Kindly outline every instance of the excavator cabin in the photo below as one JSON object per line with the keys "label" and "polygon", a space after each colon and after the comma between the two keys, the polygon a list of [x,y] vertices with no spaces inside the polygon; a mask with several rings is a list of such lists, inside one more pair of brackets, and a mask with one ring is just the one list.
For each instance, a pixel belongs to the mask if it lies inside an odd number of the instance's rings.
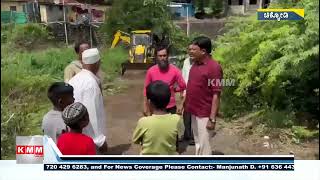
{"label": "excavator cabin", "polygon": [[122,64],[122,75],[124,74],[127,69],[138,69],[143,70],[147,69],[153,65],[155,64],[154,57],[154,45],[151,30],[139,30],[131,31],[131,33],[130,34],[119,30],[114,34],[114,39],[112,43],[111,48],[114,48],[120,41],[120,40],[129,45],[129,60],[123,63]]}

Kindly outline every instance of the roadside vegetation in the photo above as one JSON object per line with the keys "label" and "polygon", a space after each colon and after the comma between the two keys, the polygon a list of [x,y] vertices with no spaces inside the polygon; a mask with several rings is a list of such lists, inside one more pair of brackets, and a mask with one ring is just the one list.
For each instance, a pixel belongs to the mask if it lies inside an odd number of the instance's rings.
{"label": "roadside vegetation", "polygon": [[222,64],[224,72],[224,78],[235,80],[235,86],[225,88],[223,92],[221,110],[225,119],[235,119],[251,112],[256,112],[252,120],[256,126],[266,126],[265,130],[260,133],[268,134],[268,128],[272,128],[272,131],[290,129],[290,133],[294,142],[300,142],[301,139],[306,140],[315,138],[319,138],[319,37],[319,5],[316,1],[308,0],[302,0],[295,3],[272,4],[270,8],[304,8],[305,14],[304,20],[300,21],[269,21],[265,22],[256,20],[256,15],[248,17],[232,17],[229,24],[225,25],[226,33],[219,37],[215,42],[216,47],[213,53],[214,57]]}
{"label": "roadside vegetation", "polygon": [[[1,25],[1,133],[1,155],[3,159],[15,159],[15,135],[29,135],[42,134],[41,129],[42,116],[51,108],[51,104],[47,98],[46,92],[48,87],[52,82],[59,81],[63,81],[63,71],[66,65],[76,58],[73,47],[67,47],[61,42],[56,42],[45,27],[38,24],[28,24],[24,25]],[[120,65],[122,60],[127,58],[126,52],[120,48],[106,50],[102,50],[102,69],[107,75],[104,83],[111,82],[117,76],[120,71]],[[106,89],[107,92],[113,90]]]}
{"label": "roadside vegetation", "polygon": [[[221,112],[224,120],[232,122],[233,120],[248,114],[254,114],[245,121],[252,122],[247,132],[265,135],[275,132],[285,132],[292,142],[300,143],[306,140],[319,139],[319,24],[319,4],[312,0],[301,0],[296,3],[283,5],[272,5],[286,8],[300,7],[305,9],[305,19],[301,21],[262,22],[256,21],[256,16],[246,17],[232,17],[231,22],[226,25],[224,34],[215,41],[213,55],[222,65],[225,79],[235,79],[235,86],[225,87],[222,96]],[[1,155],[3,159],[15,159],[15,136],[41,134],[41,123],[43,115],[52,107],[46,96],[47,87],[54,81],[63,81],[63,71],[65,66],[76,58],[73,47],[67,47],[61,42],[57,42],[46,27],[37,24],[15,25],[1,25]],[[167,35],[173,53],[178,55],[186,53],[187,46],[191,39],[199,34],[193,34],[188,38],[182,30],[174,24],[169,13],[166,0],[137,0],[133,1],[123,0],[115,1],[105,24],[101,29],[101,34],[105,33],[106,41],[110,46],[114,34],[118,29],[127,32],[139,29],[150,29],[162,39]],[[101,48],[102,58],[101,67],[106,76],[104,89],[106,93],[114,93],[112,82],[120,75],[121,65],[128,57],[128,51],[121,46],[113,49]],[[218,14],[222,12],[219,1],[212,1],[212,5],[218,3],[218,8],[211,10]],[[182,59],[176,63],[181,67]],[[201,10],[202,4],[198,4]]]}

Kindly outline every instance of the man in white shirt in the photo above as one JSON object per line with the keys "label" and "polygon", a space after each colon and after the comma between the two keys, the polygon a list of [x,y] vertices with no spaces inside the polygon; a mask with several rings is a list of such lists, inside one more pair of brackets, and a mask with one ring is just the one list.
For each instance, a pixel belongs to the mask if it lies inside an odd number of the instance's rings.
{"label": "man in white shirt", "polygon": [[[90,49],[90,46],[88,42],[83,41],[81,42],[76,43],[74,48],[76,53],[78,57],[78,60],[76,60],[72,61],[69,65],[67,65],[64,71],[64,81],[67,82],[74,76],[82,70],[82,54],[84,50]],[[101,85],[104,77],[104,73],[99,69],[99,70],[96,76],[100,79],[100,83],[99,85],[101,89],[102,87]]]}
{"label": "man in white shirt", "polygon": [[[183,104],[185,100],[186,94],[186,90],[184,90],[182,96],[182,105],[178,110],[178,112],[181,114],[183,111],[183,115],[185,130],[183,140],[188,141],[190,145],[194,145],[194,141],[193,134],[191,126],[191,114],[183,110]],[[182,70],[182,75],[184,80],[188,85],[189,73],[193,63],[191,58],[188,56],[184,61],[183,67]],[[191,44],[188,48],[188,53],[189,51]]]}
{"label": "man in white shirt", "polygon": [[87,127],[83,128],[83,133],[93,138],[95,144],[100,152],[97,153],[105,153],[107,149],[106,137],[104,134],[106,118],[104,107],[102,92],[99,86],[100,82],[99,78],[97,77],[97,73],[99,69],[100,65],[100,56],[99,52],[97,48],[86,49],[82,54],[83,69],[71,79],[70,78],[69,84],[73,85],[74,91],[74,97],[76,102],[80,102],[85,105],[88,111],[89,115],[90,122]]}

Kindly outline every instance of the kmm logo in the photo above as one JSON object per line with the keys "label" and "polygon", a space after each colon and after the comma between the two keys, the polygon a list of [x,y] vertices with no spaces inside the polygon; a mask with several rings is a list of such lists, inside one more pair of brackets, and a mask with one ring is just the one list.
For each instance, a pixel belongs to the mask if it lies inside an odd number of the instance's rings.
{"label": "kmm logo", "polygon": [[41,164],[43,163],[44,153],[43,140],[43,136],[37,135],[33,136],[17,136],[16,139],[16,163],[19,164]]}
{"label": "kmm logo", "polygon": [[39,157],[43,156],[43,146],[23,146],[17,145],[16,148],[16,154],[33,154],[37,157]]}
{"label": "kmm logo", "polygon": [[208,79],[208,86],[211,87],[228,87],[235,86],[235,79]]}

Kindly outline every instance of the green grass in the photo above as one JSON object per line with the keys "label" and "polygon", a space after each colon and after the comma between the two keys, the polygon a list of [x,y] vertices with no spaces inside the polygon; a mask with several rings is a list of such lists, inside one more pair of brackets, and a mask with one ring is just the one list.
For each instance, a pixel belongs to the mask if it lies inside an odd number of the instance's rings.
{"label": "green grass", "polygon": [[104,72],[108,73],[106,79],[107,77],[107,81],[111,81],[112,80],[121,73],[121,63],[122,63],[128,60],[128,51],[127,51],[120,47],[116,47],[118,48],[108,49],[102,50],[101,54],[102,58],[101,63],[101,68]]}
{"label": "green grass", "polygon": [[41,123],[43,115],[52,107],[46,96],[47,89],[50,84],[55,81],[63,81],[63,69],[68,63],[74,59],[74,54],[72,49],[60,48],[62,49],[50,48],[44,51],[34,52],[15,52],[3,54],[1,62],[1,120],[1,130],[2,134],[1,139],[1,155],[3,159],[12,159],[14,155],[15,136],[20,135],[30,135],[41,134]]}
{"label": "green grass", "polygon": [[[19,135],[33,135],[42,134],[41,125],[42,119],[45,113],[51,108],[51,104],[46,96],[47,88],[52,82],[59,81],[63,81],[63,71],[66,65],[75,59],[74,49],[70,48],[54,48],[50,47],[46,50],[30,52],[20,51],[10,51],[11,47],[7,44],[2,44],[1,48],[7,51],[2,52],[1,67],[1,139],[1,155],[3,159],[15,159],[15,137]],[[102,52],[102,68],[106,75],[108,82],[112,81],[116,77],[120,71],[120,64],[127,56],[124,50],[117,48],[118,49],[104,50]]]}
{"label": "green grass", "polygon": [[299,126],[293,126],[292,129],[294,136],[293,138],[294,142],[299,143],[301,139],[302,140],[309,140],[315,138],[319,138],[319,130],[312,130],[305,128],[307,127]]}

